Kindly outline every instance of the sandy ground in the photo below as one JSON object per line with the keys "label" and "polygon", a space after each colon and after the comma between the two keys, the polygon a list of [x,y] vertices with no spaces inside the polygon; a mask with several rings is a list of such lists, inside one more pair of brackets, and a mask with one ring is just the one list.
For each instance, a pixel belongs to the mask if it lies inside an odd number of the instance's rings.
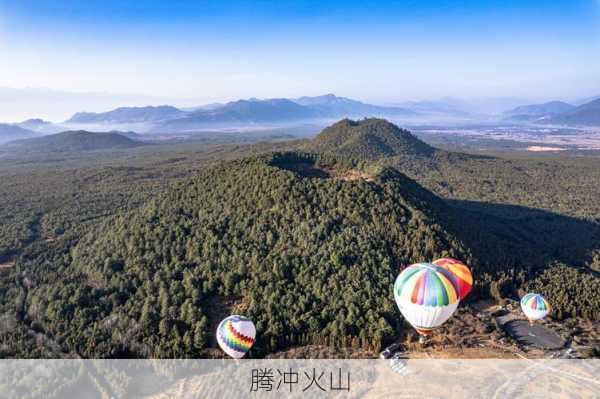
{"label": "sandy ground", "polygon": [[535,361],[519,359],[500,362],[491,360],[447,361],[439,361],[409,360],[402,364],[404,372],[400,373],[390,367],[380,369],[371,390],[363,397],[374,398],[545,398],[597,398],[600,394],[600,382],[596,377],[597,365],[584,364],[565,361]]}

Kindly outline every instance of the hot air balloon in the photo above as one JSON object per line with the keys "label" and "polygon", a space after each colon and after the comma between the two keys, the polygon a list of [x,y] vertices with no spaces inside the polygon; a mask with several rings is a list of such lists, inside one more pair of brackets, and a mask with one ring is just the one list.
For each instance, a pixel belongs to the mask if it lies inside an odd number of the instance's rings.
{"label": "hot air balloon", "polygon": [[428,263],[418,263],[408,267],[400,273],[395,282],[394,289],[394,296],[398,307],[404,317],[416,330],[420,335],[425,336],[431,333],[432,329],[441,325],[454,313],[459,303],[459,297],[456,288],[448,276],[448,271],[438,266]]}
{"label": "hot air balloon", "polygon": [[521,302],[521,307],[525,315],[528,319],[531,325],[535,321],[544,318],[548,313],[550,308],[547,301],[539,294],[529,293],[522,297]]}
{"label": "hot air balloon", "polygon": [[457,289],[460,300],[463,300],[470,293],[473,283],[473,278],[470,269],[465,264],[458,260],[451,258],[443,258],[433,261],[432,263],[449,271],[453,275],[449,276]]}
{"label": "hot air balloon", "polygon": [[256,329],[252,321],[244,316],[232,315],[221,321],[217,329],[217,341],[222,350],[234,359],[241,359],[250,349],[255,341]]}

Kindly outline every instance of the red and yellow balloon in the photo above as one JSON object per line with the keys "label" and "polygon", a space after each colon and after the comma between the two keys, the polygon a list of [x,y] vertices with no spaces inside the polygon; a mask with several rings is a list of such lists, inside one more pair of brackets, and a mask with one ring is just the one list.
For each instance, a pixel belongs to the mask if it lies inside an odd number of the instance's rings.
{"label": "red and yellow balloon", "polygon": [[442,258],[434,261],[432,263],[450,272],[449,278],[452,280],[453,284],[457,289],[460,300],[463,300],[471,291],[473,284],[473,278],[469,267],[460,261],[452,258]]}

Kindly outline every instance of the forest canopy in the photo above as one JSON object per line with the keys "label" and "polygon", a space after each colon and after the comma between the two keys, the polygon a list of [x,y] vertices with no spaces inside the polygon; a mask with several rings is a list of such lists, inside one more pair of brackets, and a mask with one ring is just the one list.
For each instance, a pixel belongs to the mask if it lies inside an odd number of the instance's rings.
{"label": "forest canopy", "polygon": [[333,158],[296,154],[277,154],[225,164],[206,171],[168,191],[139,210],[107,221],[84,237],[72,251],[72,258],[63,268],[74,277],[72,281],[59,289],[53,285],[37,287],[30,295],[29,313],[55,336],[64,335],[85,357],[106,356],[115,347],[137,356],[178,357],[196,356],[207,344],[212,332],[211,308],[236,303],[231,311],[242,311],[255,321],[260,334],[254,351],[266,353],[294,344],[321,343],[378,348],[384,338],[392,335],[401,321],[393,302],[391,288],[400,266],[444,256],[468,258],[468,253],[459,241],[442,226],[444,203],[393,169],[383,170],[368,181],[361,179],[348,181],[338,178],[305,177],[288,169],[299,163],[330,169],[342,174],[352,171]]}
{"label": "forest canopy", "polygon": [[[330,142],[329,134],[350,134],[353,151],[341,155],[333,150],[319,153],[271,152],[276,147],[306,147],[306,142],[219,147],[176,153],[153,154],[151,148],[137,149],[145,156],[105,162],[82,167],[79,159],[55,172],[43,171],[5,173],[2,194],[0,257],[0,287],[1,323],[13,327],[0,331],[0,355],[23,357],[83,356],[88,357],[199,357],[215,346],[213,333],[220,318],[235,311],[253,318],[260,332],[251,356],[259,356],[296,345],[319,344],[375,350],[403,330],[403,321],[394,304],[391,285],[401,266],[444,256],[455,256],[470,265],[476,277],[471,299],[517,297],[524,289],[542,292],[552,304],[552,318],[584,317],[597,320],[600,306],[600,281],[595,273],[600,269],[600,227],[597,220],[598,169],[592,161],[562,161],[510,160],[433,150],[408,132],[381,120],[342,121],[312,143]],[[385,127],[379,142],[410,144],[396,146],[390,155],[362,140],[379,126]],[[577,288],[586,291],[583,301]]]}

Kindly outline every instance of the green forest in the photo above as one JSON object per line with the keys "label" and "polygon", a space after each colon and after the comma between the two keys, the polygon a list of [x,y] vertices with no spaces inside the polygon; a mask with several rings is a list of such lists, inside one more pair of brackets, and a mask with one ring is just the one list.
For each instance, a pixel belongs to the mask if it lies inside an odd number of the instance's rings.
{"label": "green forest", "polygon": [[535,290],[545,295],[554,307],[552,317],[600,320],[600,159],[522,159],[452,153],[432,148],[407,132],[381,120],[344,121],[325,130],[313,141],[232,145],[202,145],[195,148],[142,148],[103,159],[64,155],[64,159],[45,159],[46,164],[59,165],[55,170],[40,167],[41,161],[23,160],[20,167],[0,164],[3,182],[0,198],[5,205],[0,214],[0,264],[10,265],[0,270],[1,357],[142,357],[183,358],[204,356],[214,344],[214,329],[222,317],[237,312],[251,317],[260,333],[250,356],[258,357],[297,345],[317,344],[378,350],[405,327],[393,299],[392,284],[401,266],[445,256],[460,258],[472,267],[476,282],[471,299],[517,297],[522,290]]}

